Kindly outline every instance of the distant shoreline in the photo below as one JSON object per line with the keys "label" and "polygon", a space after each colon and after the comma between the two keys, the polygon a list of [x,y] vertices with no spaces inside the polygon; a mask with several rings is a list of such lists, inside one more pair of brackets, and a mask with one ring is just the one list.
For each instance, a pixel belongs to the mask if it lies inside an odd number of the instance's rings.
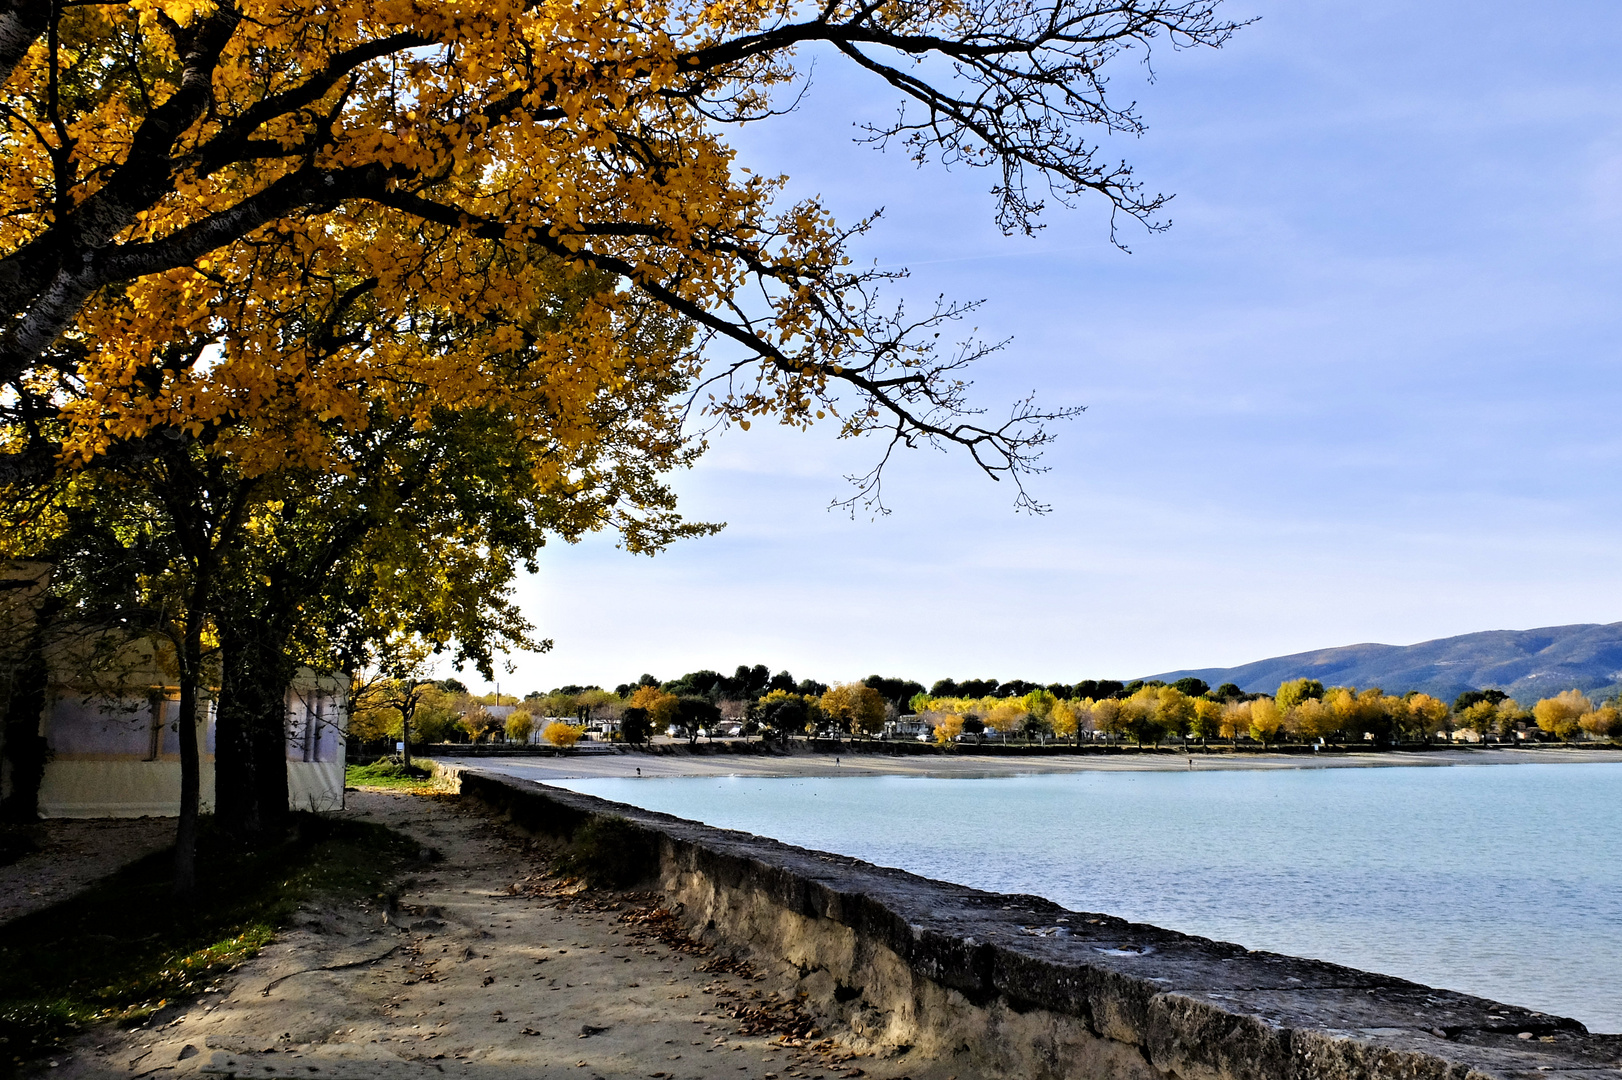
{"label": "distant shoreline", "polygon": [[908,756],[866,752],[859,748],[838,752],[798,752],[773,754],[661,752],[592,753],[554,756],[488,756],[441,754],[432,759],[444,764],[491,771],[529,780],[606,778],[739,777],[778,778],[856,776],[905,776],[967,779],[1038,774],[1115,771],[1207,771],[1601,763],[1622,764],[1622,751],[1612,748],[1549,746],[1536,748],[1446,749],[1415,751],[1288,753],[1174,753],[996,756],[971,754]]}

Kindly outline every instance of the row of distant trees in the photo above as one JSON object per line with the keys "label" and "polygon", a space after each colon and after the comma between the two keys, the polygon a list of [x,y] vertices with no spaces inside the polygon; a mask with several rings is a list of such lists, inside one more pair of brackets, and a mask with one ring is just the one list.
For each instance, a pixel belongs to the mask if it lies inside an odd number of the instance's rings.
{"label": "row of distant trees", "polygon": [[618,696],[591,687],[579,693],[531,694],[521,704],[511,695],[470,693],[458,679],[386,678],[357,679],[352,688],[352,713],[348,733],[361,746],[389,746],[400,740],[410,744],[507,741],[527,744],[536,733],[553,745],[568,748],[581,740],[594,713],[612,711],[619,703]]}
{"label": "row of distant trees", "polygon": [[1153,746],[1168,739],[1230,740],[1251,739],[1266,745],[1286,740],[1305,742],[1333,741],[1426,742],[1445,731],[1469,730],[1477,738],[1513,739],[1531,726],[1565,741],[1585,734],[1597,738],[1622,738],[1622,714],[1614,701],[1597,705],[1576,688],[1539,701],[1529,710],[1500,690],[1468,691],[1449,704],[1423,692],[1389,695],[1379,688],[1325,687],[1319,680],[1303,679],[1284,682],[1273,695],[1242,692],[1230,682],[1213,691],[1198,679],[1185,679],[1170,685],[1155,681],[1124,687],[1108,696],[1062,698],[1043,687],[1019,697],[920,696],[911,703],[942,743],[990,730],[1005,736],[1072,738],[1078,742],[1089,736]]}
{"label": "row of distant trees", "polygon": [[[358,683],[352,734],[364,741],[395,740],[408,725],[413,743],[544,739],[556,745],[571,745],[594,723],[609,721],[626,741],[640,743],[667,729],[694,740],[730,722],[743,734],[877,736],[887,721],[914,712],[942,744],[990,732],[1001,738],[1131,741],[1148,747],[1169,740],[1283,742],[1422,742],[1463,730],[1472,738],[1510,740],[1533,728],[1560,739],[1622,737],[1622,717],[1615,702],[1596,703],[1575,689],[1536,702],[1529,710],[1500,690],[1466,691],[1450,704],[1425,693],[1388,694],[1379,688],[1327,687],[1312,678],[1283,682],[1273,694],[1247,693],[1231,682],[1213,688],[1194,676],[1172,682],[1097,680],[1041,685],[1022,680],[940,679],[927,690],[917,681],[874,675],[855,682],[832,685],[759,666],[738,666],[730,676],[705,668],[665,682],[647,674],[612,689],[574,684],[517,698],[470,694],[458,680],[381,680],[371,687]],[[517,702],[519,707],[502,716],[488,707]]]}

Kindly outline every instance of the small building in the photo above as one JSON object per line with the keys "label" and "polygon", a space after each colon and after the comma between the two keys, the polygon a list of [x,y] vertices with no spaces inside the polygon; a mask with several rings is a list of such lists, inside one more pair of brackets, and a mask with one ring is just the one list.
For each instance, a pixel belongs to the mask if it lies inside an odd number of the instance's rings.
{"label": "small building", "polygon": [[[180,751],[178,725],[178,689],[154,681],[144,694],[109,695],[53,685],[40,728],[50,751],[39,795],[40,816],[68,818],[177,816],[180,797]],[[286,753],[290,809],[320,811],[343,808],[346,678],[301,670],[287,696]],[[197,728],[200,757],[200,804],[205,813],[214,806],[215,703],[211,700],[201,704]]]}
{"label": "small building", "polygon": [[[44,648],[47,676],[45,702],[37,722],[47,751],[37,799],[40,816],[63,818],[178,816],[180,796],[179,690],[163,649],[150,639],[127,639],[105,632],[67,627],[53,634]],[[286,756],[290,808],[297,810],[335,810],[343,807],[348,677],[301,669],[286,697]],[[0,595],[0,711],[9,712],[26,652],[22,644],[33,637],[34,599],[42,589],[50,568],[41,563],[0,563],[0,575],[8,586]],[[212,690],[203,689],[195,728],[200,754],[200,804],[205,813],[214,809],[216,720]],[[0,797],[13,792],[13,757],[0,726]]]}
{"label": "small building", "polygon": [[906,714],[894,720],[886,721],[883,727],[882,737],[886,739],[917,739],[922,736],[929,736],[933,731],[933,725],[929,724],[926,719],[916,714]]}

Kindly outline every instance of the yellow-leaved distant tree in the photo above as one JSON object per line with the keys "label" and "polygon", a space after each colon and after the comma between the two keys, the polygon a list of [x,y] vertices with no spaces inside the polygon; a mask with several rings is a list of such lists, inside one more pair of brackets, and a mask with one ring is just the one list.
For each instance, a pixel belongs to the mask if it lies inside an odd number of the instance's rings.
{"label": "yellow-leaved distant tree", "polygon": [[1157,715],[1160,703],[1160,687],[1145,686],[1120,703],[1120,711],[1116,721],[1123,732],[1131,734],[1140,747],[1159,743],[1166,730],[1159,724]]}
{"label": "yellow-leaved distant tree", "polygon": [[1283,715],[1274,699],[1263,696],[1249,702],[1249,735],[1266,746],[1275,738],[1283,723]]}
{"label": "yellow-leaved distant tree", "polygon": [[1251,725],[1251,701],[1231,701],[1223,706],[1218,731],[1221,737],[1229,739],[1235,747],[1239,738],[1249,734]]}
{"label": "yellow-leaved distant tree", "polygon": [[1091,709],[1094,729],[1104,734],[1111,743],[1127,731],[1130,717],[1124,715],[1122,700],[1111,698],[1104,698],[1096,701]]}
{"label": "yellow-leaved distant tree", "polygon": [[1478,740],[1483,740],[1495,730],[1498,723],[1499,709],[1491,700],[1481,700],[1473,703],[1465,708],[1458,718],[1461,725],[1476,734]]}
{"label": "yellow-leaved distant tree", "polygon": [[[1074,738],[1079,746],[1081,727],[1081,709],[1078,709],[1078,703],[1068,700],[1057,700],[1052,707],[1047,719],[1055,735],[1060,738]],[[1085,703],[1082,708],[1091,704],[1090,700],[1082,699]]]}
{"label": "yellow-leaved distant tree", "polygon": [[843,731],[872,737],[882,731],[886,712],[884,699],[877,691],[860,682],[833,685],[821,695],[820,704],[823,716],[835,722]]}
{"label": "yellow-leaved distant tree", "polygon": [[1450,710],[1446,703],[1425,693],[1416,693],[1407,698],[1407,730],[1421,741],[1429,741],[1446,726],[1450,716]]}
{"label": "yellow-leaved distant tree", "polygon": [[962,715],[954,713],[947,713],[940,716],[933,733],[935,742],[943,746],[952,744],[963,733],[964,719]]}
{"label": "yellow-leaved distant tree", "polygon": [[986,713],[984,719],[987,727],[1005,736],[1011,735],[1019,731],[1030,713],[1021,699],[1007,699],[996,702]]}
{"label": "yellow-leaved distant tree", "polygon": [[1156,711],[1156,719],[1159,726],[1166,734],[1180,738],[1186,738],[1196,715],[1196,709],[1193,699],[1175,687],[1167,686],[1159,689]]}
{"label": "yellow-leaved distant tree", "polygon": [[586,720],[593,720],[621,704],[619,697],[612,692],[596,688],[590,688],[576,696],[576,706]]}
{"label": "yellow-leaved distant tree", "polygon": [[1027,693],[1021,700],[1024,707],[1029,715],[1044,723],[1048,723],[1052,711],[1060,701],[1055,694],[1044,688],[1040,688]]}
{"label": "yellow-leaved distant tree", "polygon": [[527,743],[534,730],[534,719],[532,714],[524,709],[514,709],[507,717],[504,727],[506,736],[509,741],[520,743]]}
{"label": "yellow-leaved distant tree", "polygon": [[662,690],[656,686],[640,686],[626,702],[627,707],[642,709],[646,711],[655,732],[663,732],[676,720],[679,701],[677,695]]}
{"label": "yellow-leaved distant tree", "polygon": [[1622,737],[1622,712],[1615,704],[1607,703],[1582,716],[1579,722],[1582,729],[1597,738],[1613,738]]}
{"label": "yellow-leaved distant tree", "polygon": [[542,734],[548,743],[559,749],[570,749],[579,742],[585,731],[584,725],[575,725],[553,720],[545,728]]}
{"label": "yellow-leaved distant tree", "polygon": [[1360,692],[1350,687],[1335,687],[1326,692],[1324,701],[1333,715],[1334,727],[1331,731],[1322,733],[1324,737],[1337,731],[1353,738],[1378,727],[1383,717],[1381,702],[1384,693],[1378,688],[1370,688]]}
{"label": "yellow-leaved distant tree", "polygon": [[1531,715],[1515,698],[1507,698],[1497,704],[1497,728],[1500,738],[1507,740],[1514,740],[1521,724]]}
{"label": "yellow-leaved distant tree", "polygon": [[1274,699],[1281,715],[1285,715],[1303,701],[1312,698],[1323,699],[1325,692],[1322,681],[1306,678],[1283,682],[1279,687]]}
{"label": "yellow-leaved distant tree", "polygon": [[1305,742],[1326,738],[1340,728],[1339,716],[1331,704],[1321,699],[1308,697],[1300,700],[1284,717],[1284,728]]}
{"label": "yellow-leaved distant tree", "polygon": [[1582,717],[1593,711],[1593,703],[1578,689],[1570,689],[1554,696],[1540,700],[1533,706],[1532,715],[1539,728],[1554,735],[1563,740],[1570,740],[1580,730]]}
{"label": "yellow-leaved distant tree", "polygon": [[1211,738],[1223,736],[1222,727],[1222,719],[1225,708],[1223,703],[1202,696],[1192,699],[1194,713],[1190,732],[1204,744]]}

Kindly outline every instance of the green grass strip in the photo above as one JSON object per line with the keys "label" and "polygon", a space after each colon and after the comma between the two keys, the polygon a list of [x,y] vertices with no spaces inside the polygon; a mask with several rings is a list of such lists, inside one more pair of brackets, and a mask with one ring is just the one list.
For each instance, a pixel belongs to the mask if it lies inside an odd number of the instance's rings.
{"label": "green grass strip", "polygon": [[369,765],[351,765],[346,768],[345,779],[347,785],[358,787],[378,787],[416,790],[427,789],[432,779],[432,774],[429,770],[415,766],[408,766],[386,759],[380,759]]}

